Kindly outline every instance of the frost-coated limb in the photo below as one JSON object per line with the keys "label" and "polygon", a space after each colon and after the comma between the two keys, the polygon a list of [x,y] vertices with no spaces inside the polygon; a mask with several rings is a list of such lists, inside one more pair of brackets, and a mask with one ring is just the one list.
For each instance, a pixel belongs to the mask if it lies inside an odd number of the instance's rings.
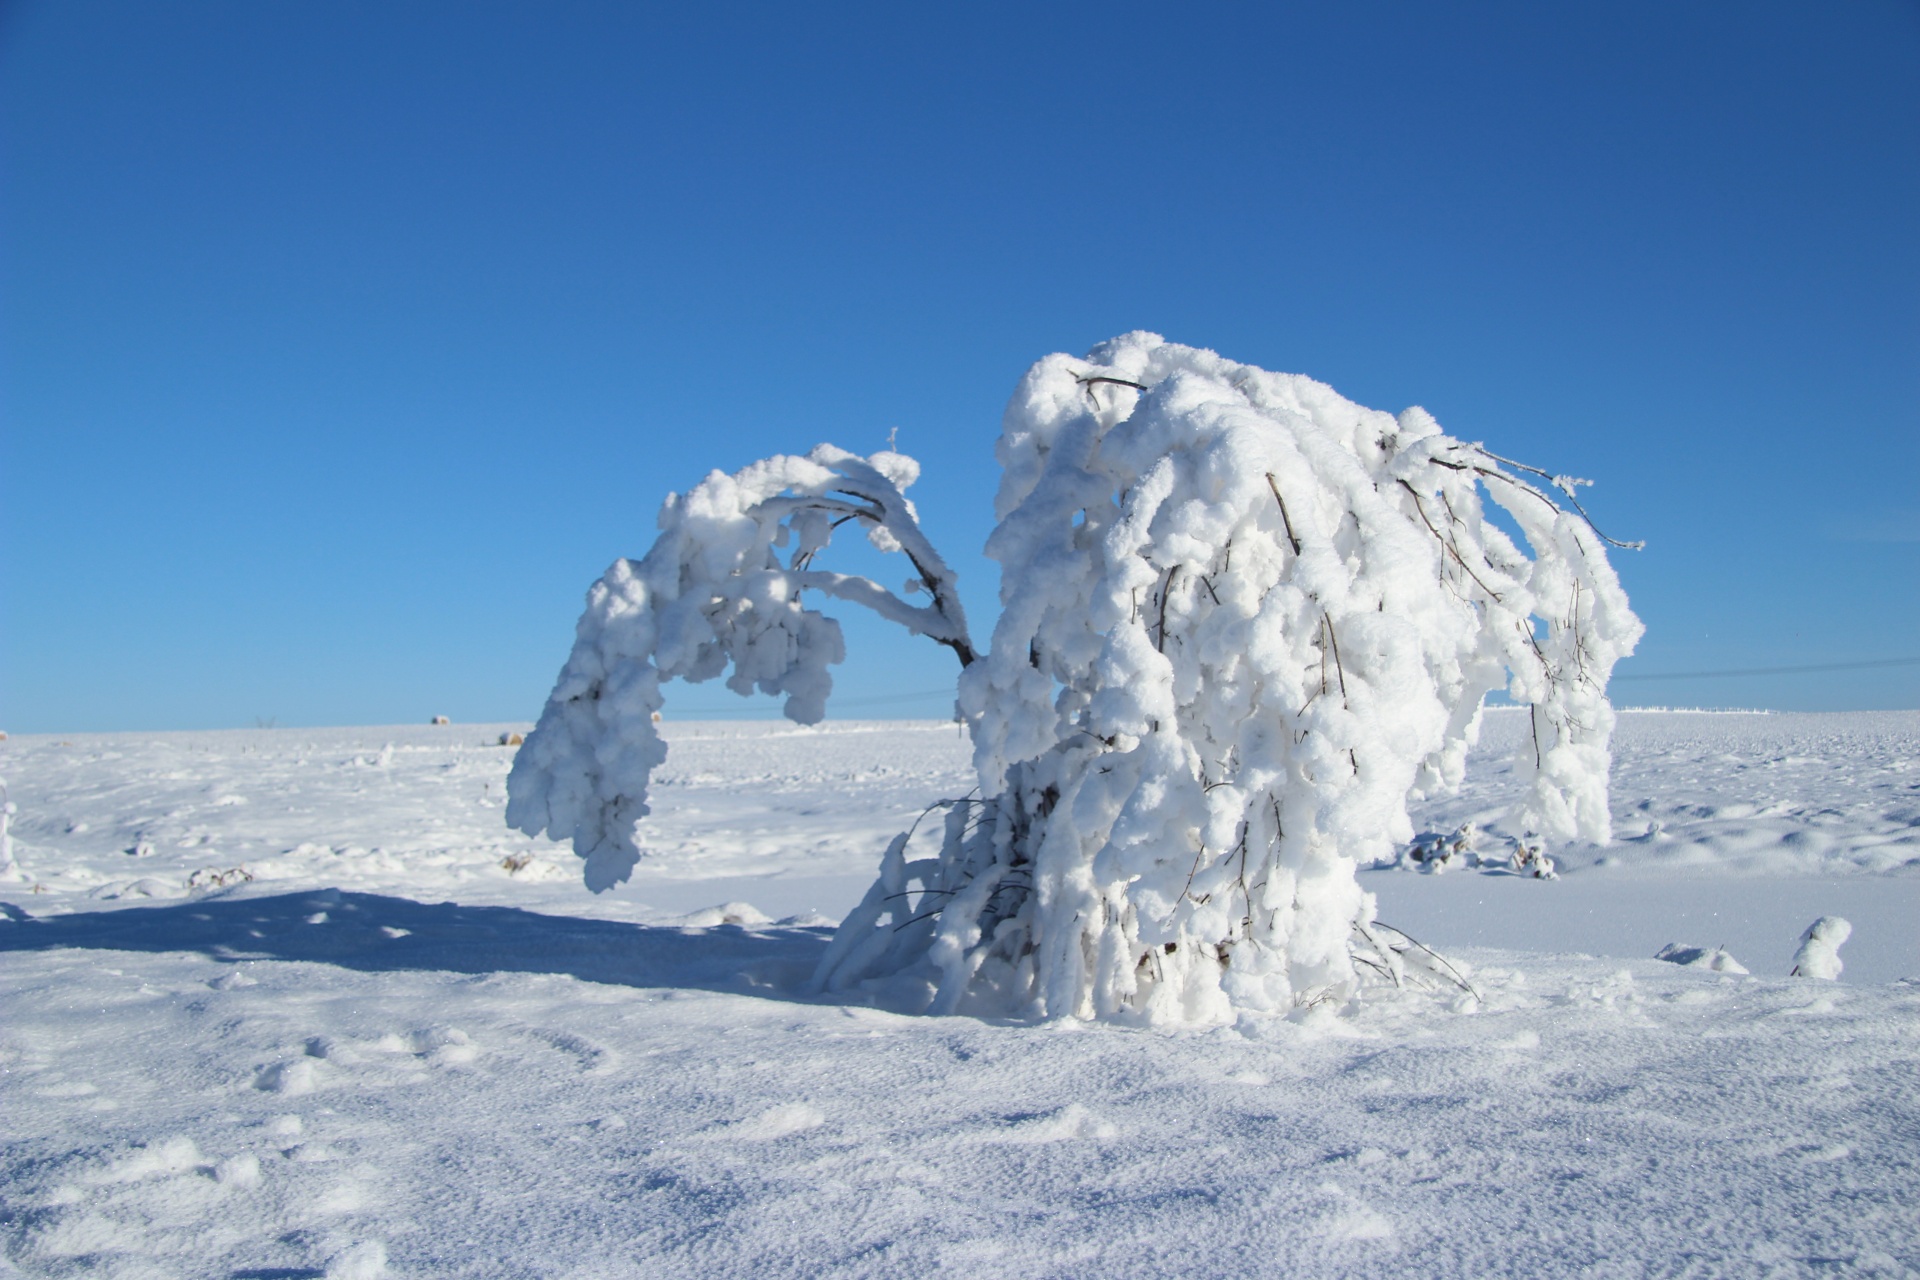
{"label": "frost-coated limb", "polygon": [[[660,535],[645,558],[617,560],[589,592],[572,651],[535,729],[521,746],[508,781],[508,824],[529,834],[570,841],[585,863],[586,884],[597,892],[625,879],[640,855],[635,826],[648,812],[647,785],[667,751],[655,725],[666,679],[707,680],[732,669],[725,683],[736,692],[785,695],[785,715],[804,725],[821,720],[832,685],[828,667],[846,656],[838,622],[801,604],[806,590],[862,605],[952,650],[964,668],[976,655],[950,567],[926,539],[904,491],[919,475],[915,460],[891,451],[864,458],[824,444],[805,457],[776,456],[729,475],[716,471],[686,495],[669,495],[659,514]],[[854,523],[879,550],[903,553],[914,567],[913,585],[930,603],[914,604],[868,578],[815,568],[839,527]]]}
{"label": "frost-coated limb", "polygon": [[[1500,687],[1531,708],[1522,829],[1554,838],[1606,839],[1611,712],[1604,686],[1640,633],[1591,522],[1515,472],[1538,474],[1567,496],[1575,482],[1528,469],[1444,434],[1424,410],[1368,411],[1306,377],[1272,373],[1144,334],[1126,334],[1080,360],[1057,354],[1034,365],[1009,404],[998,452],[1005,471],[988,551],[1002,565],[1002,613],[990,651],[961,674],[981,793],[995,808],[994,843],[949,841],[923,879],[940,919],[920,963],[942,1009],[1001,1006],[1022,1013],[1194,1023],[1342,998],[1357,986],[1356,944],[1387,979],[1406,977],[1408,948],[1387,944],[1353,872],[1410,840],[1409,797],[1458,787],[1486,692]],[[907,918],[855,916],[841,934],[904,928]],[[1487,518],[1486,497],[1512,516],[1526,551]],[[867,977],[844,969],[824,985]]]}

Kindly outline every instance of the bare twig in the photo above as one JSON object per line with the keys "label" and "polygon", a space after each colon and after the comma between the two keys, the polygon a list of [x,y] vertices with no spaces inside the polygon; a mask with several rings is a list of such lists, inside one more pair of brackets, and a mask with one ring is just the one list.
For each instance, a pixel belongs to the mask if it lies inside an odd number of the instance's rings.
{"label": "bare twig", "polygon": [[1141,391],[1149,389],[1147,385],[1142,383],[1109,375],[1087,375],[1076,377],[1076,381],[1085,387],[1100,384],[1118,385]]}
{"label": "bare twig", "polygon": [[1163,654],[1166,634],[1167,609],[1172,586],[1179,569],[1178,564],[1169,569],[1166,580],[1162,587],[1159,605],[1158,631],[1156,641],[1156,650]]}
{"label": "bare twig", "polygon": [[[1645,541],[1625,541],[1614,538],[1602,532],[1573,492],[1576,481],[1568,477],[1556,476],[1542,469],[1494,454],[1479,445],[1474,445],[1475,450],[1491,461],[1534,474],[1545,479],[1564,496],[1597,537],[1614,547],[1634,550],[1645,549]],[[1483,476],[1499,478],[1534,495],[1559,511],[1559,505],[1535,487],[1493,468],[1472,467],[1474,471]]]}
{"label": "bare twig", "polygon": [[[1501,596],[1490,588],[1465,561],[1451,537],[1442,536],[1427,515],[1419,494],[1405,479],[1399,479],[1398,483],[1407,490],[1414,500],[1417,512],[1428,529],[1469,576],[1496,602],[1501,602]],[[1448,503],[1449,515],[1453,515]]]}
{"label": "bare twig", "polygon": [[1293,527],[1288,510],[1272,473],[1267,473],[1266,477],[1280,510],[1288,539],[1296,556],[1300,554],[1302,545]]}

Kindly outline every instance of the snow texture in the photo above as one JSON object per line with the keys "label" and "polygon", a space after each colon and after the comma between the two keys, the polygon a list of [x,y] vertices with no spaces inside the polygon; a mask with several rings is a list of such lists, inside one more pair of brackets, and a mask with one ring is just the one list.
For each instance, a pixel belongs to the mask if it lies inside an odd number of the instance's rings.
{"label": "snow texture", "polygon": [[[22,879],[0,887],[0,1273],[42,1277],[418,1275],[574,1277],[1251,1275],[1477,1277],[1562,1275],[1899,1276],[1920,1272],[1920,952],[1920,714],[1735,716],[1622,713],[1616,740],[1615,844],[1566,846],[1557,883],[1516,875],[1497,858],[1441,876],[1363,870],[1383,917],[1443,951],[1478,993],[1409,987],[1205,1031],[899,1015],[877,990],[818,1000],[800,994],[889,833],[970,781],[970,745],[949,725],[666,725],[674,762],[655,776],[655,855],[622,887],[595,898],[499,822],[505,726],[11,738],[0,746]],[[1530,785],[1514,768],[1527,713],[1491,711],[1465,787],[1414,806],[1421,829],[1509,837]],[[1854,922],[1842,981],[1789,980],[1795,937],[1822,911]],[[1751,964],[1753,976],[1651,959],[1672,938],[1709,940]],[[207,868],[254,872],[220,887],[188,887]]]}

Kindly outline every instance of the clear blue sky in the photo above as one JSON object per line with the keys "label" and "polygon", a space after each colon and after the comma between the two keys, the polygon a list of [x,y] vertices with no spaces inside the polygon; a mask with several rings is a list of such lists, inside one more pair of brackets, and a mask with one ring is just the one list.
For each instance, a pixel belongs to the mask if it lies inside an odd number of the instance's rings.
{"label": "clear blue sky", "polygon": [[[1609,532],[1650,544],[1616,559],[1649,634],[1621,676],[1920,658],[1920,6],[1889,0],[1829,4],[769,5],[10,2],[0,16],[0,727],[13,732],[532,718],[566,653],[583,591],[614,556],[645,551],[661,495],[772,452],[880,447],[891,428],[927,468],[916,497],[986,633],[998,583],[984,558],[1000,407],[1029,362],[1136,327],[1321,380],[1376,408],[1425,404],[1450,432],[1598,483],[1588,504]],[[1920,707],[1920,665],[1836,672],[1619,683],[1619,701],[1805,708]],[[950,654],[852,619],[841,714],[941,714],[952,677]],[[713,684],[674,697],[678,715],[737,705]]]}

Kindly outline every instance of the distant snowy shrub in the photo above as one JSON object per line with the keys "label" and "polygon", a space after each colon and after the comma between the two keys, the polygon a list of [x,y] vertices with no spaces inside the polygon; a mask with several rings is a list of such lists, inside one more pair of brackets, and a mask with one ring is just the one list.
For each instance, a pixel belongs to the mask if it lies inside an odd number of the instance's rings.
{"label": "distant snowy shrub", "polygon": [[[1550,476],[1444,434],[1425,410],[1369,411],[1305,376],[1276,374],[1137,332],[1105,343],[1084,360],[1054,354],[1030,369],[1008,407],[997,452],[1004,470],[988,554],[1002,565],[1002,614],[987,653],[974,645],[947,565],[925,538],[905,494],[919,465],[891,450],[864,459],[832,447],[767,460],[666,499],[654,548],[640,561],[618,560],[590,593],[572,654],[509,779],[509,824],[572,842],[596,891],[627,877],[637,857],[649,777],[666,755],[656,724],[662,680],[727,677],[731,689],[784,695],[790,719],[819,721],[843,650],[838,624],[801,603],[807,591],[864,605],[953,650],[962,667],[958,704],[974,741],[978,794],[947,805],[939,830],[896,837],[872,889],[841,927],[815,977],[825,991],[878,982],[921,993],[927,1007],[1196,1024],[1347,997],[1367,972],[1400,979],[1406,947],[1383,944],[1354,869],[1386,860],[1412,837],[1408,799],[1458,787],[1487,691],[1502,687],[1532,718],[1519,766],[1530,784],[1511,826],[1544,839],[1608,839],[1609,673],[1641,633],[1569,477]],[[912,564],[911,601],[871,580],[816,567],[836,531],[848,524]],[[1506,511],[1532,558],[1487,515],[1483,498]]]}
{"label": "distant snowy shrub", "polygon": [[1519,838],[1514,842],[1509,859],[1509,869],[1516,874],[1530,876],[1537,879],[1558,880],[1555,861],[1547,854],[1544,842],[1537,835],[1529,834]]}
{"label": "distant snowy shrub", "polygon": [[186,885],[189,890],[207,890],[227,887],[239,884],[252,882],[255,878],[252,872],[244,866],[223,869],[211,867],[196,869],[187,877]]}
{"label": "distant snowy shrub", "polygon": [[10,793],[4,778],[0,778],[0,881],[12,882],[24,879],[24,873],[19,867],[14,855],[9,827],[13,816],[17,813],[17,805],[10,800]]}
{"label": "distant snowy shrub", "polygon": [[1837,916],[1823,916],[1817,920],[1802,934],[1799,946],[1794,956],[1790,976],[1829,980],[1837,979],[1845,967],[1837,953],[1851,935],[1852,927],[1849,921]]}
{"label": "distant snowy shrub", "polygon": [[1485,861],[1480,849],[1481,834],[1474,822],[1466,822],[1450,833],[1426,832],[1416,837],[1411,844],[1402,849],[1397,859],[1382,864],[1430,874],[1438,874],[1457,867],[1477,867]]}

